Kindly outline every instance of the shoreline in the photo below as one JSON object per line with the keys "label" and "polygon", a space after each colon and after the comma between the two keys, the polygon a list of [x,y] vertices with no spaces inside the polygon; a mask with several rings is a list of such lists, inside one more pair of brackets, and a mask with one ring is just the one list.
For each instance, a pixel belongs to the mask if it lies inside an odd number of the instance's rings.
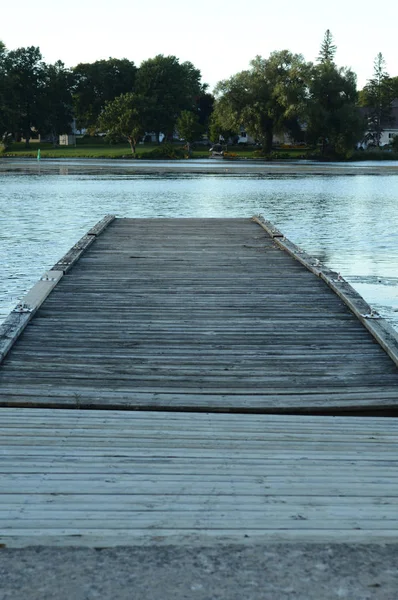
{"label": "shoreline", "polygon": [[0,159],[0,174],[49,174],[57,172],[62,175],[75,174],[100,174],[106,172],[137,175],[152,174],[156,175],[179,174],[221,175],[226,176],[269,176],[288,175],[292,176],[309,175],[398,175],[398,161],[392,161],[388,165],[382,162],[340,163],[331,163],[296,161],[278,161],[266,162],[249,160],[197,159],[183,161],[171,160],[146,160],[142,159],[135,161],[123,159],[90,158],[72,158],[42,159],[38,161],[32,158],[11,158],[5,157]]}

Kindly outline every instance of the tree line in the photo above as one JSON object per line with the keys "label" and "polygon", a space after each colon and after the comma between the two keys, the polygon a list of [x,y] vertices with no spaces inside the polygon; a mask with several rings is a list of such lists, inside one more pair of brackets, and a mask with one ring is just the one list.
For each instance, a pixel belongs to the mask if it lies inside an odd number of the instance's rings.
{"label": "tree line", "polygon": [[349,68],[337,66],[335,62],[336,49],[331,32],[327,30],[321,45],[316,64],[306,62],[301,54],[294,54],[287,50],[274,52],[266,59],[258,56],[250,64],[250,69],[241,72],[226,80],[219,82],[215,90],[216,100],[213,118],[226,135],[243,123],[248,133],[260,142],[265,153],[270,153],[275,134],[288,134],[293,140],[302,141],[319,148],[322,155],[347,156],[361,139],[379,146],[383,126],[391,120],[392,102],[398,95],[398,77],[392,78],[388,75],[382,53],[376,57],[373,76],[362,91],[358,94],[355,73]]}
{"label": "tree line", "polygon": [[389,77],[382,53],[376,57],[373,74],[362,91],[358,92],[355,73],[351,69],[335,65],[336,48],[330,30],[325,33],[316,63],[307,62],[302,55],[285,50],[272,52],[268,58],[258,56],[250,63],[250,67],[217,84],[213,95],[208,92],[208,86],[201,81],[201,72],[190,62],[181,63],[177,57],[159,55],[145,61],[138,67],[131,60],[111,58],[90,63],[81,63],[69,70],[61,61],[46,65],[37,46],[8,51],[0,41],[0,139],[25,139],[28,144],[34,130],[57,143],[59,134],[69,132],[74,119],[78,129],[106,132],[110,141],[128,140],[133,153],[144,132],[155,132],[158,138],[161,132],[171,139],[176,129],[189,144],[206,132],[212,141],[236,135],[242,127],[260,144],[265,155],[271,151],[275,134],[288,134],[292,140],[317,147],[323,155],[346,156],[367,131],[367,141],[379,146],[383,128],[391,119],[392,102],[398,95],[398,77]]}
{"label": "tree line", "polygon": [[[39,47],[20,48],[9,52],[0,41],[0,140],[11,136],[17,140],[24,138],[29,145],[33,130],[57,142],[59,134],[69,133],[74,119],[78,129],[85,129],[92,133],[104,129],[114,136],[130,137],[131,144],[146,131],[172,135],[178,118],[184,111],[192,113],[199,124],[205,126],[213,107],[214,97],[207,92],[207,86],[201,82],[201,73],[191,62],[179,62],[177,57],[159,55],[143,62],[138,69],[131,60],[111,58],[90,63],[81,63],[72,69],[67,68],[61,61],[51,64],[44,63]],[[131,135],[126,136],[126,127]]]}

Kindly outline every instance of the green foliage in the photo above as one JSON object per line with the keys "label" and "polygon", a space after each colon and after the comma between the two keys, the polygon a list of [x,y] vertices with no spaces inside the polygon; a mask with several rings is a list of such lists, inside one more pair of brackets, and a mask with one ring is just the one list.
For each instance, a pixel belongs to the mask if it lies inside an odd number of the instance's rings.
{"label": "green foliage", "polygon": [[355,161],[392,161],[398,160],[398,148],[394,151],[385,151],[381,149],[371,149],[356,151],[350,156],[350,160]]}
{"label": "green foliage", "polygon": [[136,151],[136,146],[145,132],[147,124],[149,111],[148,104],[148,100],[142,96],[133,93],[121,94],[111,102],[107,102],[99,118],[98,124],[101,129],[106,132],[110,138],[124,138],[129,142],[133,156]]}
{"label": "green foliage", "polygon": [[212,143],[219,143],[221,138],[226,142],[231,138],[238,136],[238,128],[229,129],[223,126],[218,118],[218,116],[220,109],[214,110],[210,117],[209,122],[209,138]]}
{"label": "green foliage", "polygon": [[39,48],[34,46],[8,52],[2,61],[6,73],[8,115],[9,131],[14,131],[24,136],[28,146],[32,133],[32,128],[39,129],[43,122],[44,113],[43,98],[43,91],[45,83],[45,68]]}
{"label": "green foliage", "polygon": [[179,147],[167,142],[165,142],[145,154],[145,159],[183,159],[186,155],[184,150],[180,147]]}
{"label": "green foliage", "polygon": [[374,64],[374,71],[373,78],[368,81],[361,95],[361,105],[367,108],[367,125],[368,133],[366,141],[371,142],[373,145],[380,146],[380,141],[384,126],[390,125],[392,121],[392,102],[394,98],[395,89],[393,80],[391,80],[386,70],[386,64],[383,56],[380,52],[376,58]]}
{"label": "green foliage", "polygon": [[393,138],[391,145],[394,152],[398,153],[398,135],[395,135]]}
{"label": "green foliage", "polygon": [[8,145],[11,133],[18,139],[23,136],[28,146],[33,130],[42,134],[50,134],[55,144],[60,133],[68,133],[73,116],[71,91],[73,82],[71,72],[64,67],[63,63],[59,61],[52,65],[48,65],[43,62],[39,48],[33,47],[21,48],[7,53],[4,45],[0,44],[0,139],[6,139]]}
{"label": "green foliage", "polygon": [[58,142],[59,134],[70,133],[73,116],[73,104],[72,93],[73,77],[72,73],[61,61],[57,61],[54,65],[46,65],[44,76],[45,80],[44,84],[42,101],[43,113],[40,129],[41,133],[49,134],[55,146]]}
{"label": "green foliage", "polygon": [[[0,40],[0,140],[9,130],[9,125],[7,99],[7,80],[5,66],[6,48],[4,44]],[[3,148],[3,142],[2,145]]]}
{"label": "green foliage", "polygon": [[337,48],[333,42],[333,37],[330,30],[327,29],[324,36],[321,46],[319,55],[318,56],[318,60],[321,64],[330,63],[334,63],[334,59]]}
{"label": "green foliage", "polygon": [[300,134],[300,118],[303,113],[306,96],[306,82],[308,75],[309,67],[301,55],[293,54],[287,50],[273,52],[267,60],[259,56],[252,61],[250,70],[240,72],[229,79],[220,82],[216,88],[217,102],[215,108],[215,119],[224,129],[239,130],[242,125],[252,137],[260,141],[265,152],[269,153],[272,147],[273,135],[277,132],[289,132],[294,138]]}
{"label": "green foliage", "polygon": [[95,129],[96,124],[100,114],[106,103],[111,101],[122,94],[128,93],[134,91],[135,81],[137,69],[134,62],[124,59],[109,58],[108,60],[100,60],[93,63],[80,63],[73,69],[73,73],[75,80],[74,103],[75,114],[78,128]]}
{"label": "green foliage", "polygon": [[191,111],[182,111],[177,121],[177,130],[181,138],[184,139],[187,144],[188,155],[190,152],[190,146],[194,141],[198,139],[203,132],[204,128],[199,122],[199,117]]}
{"label": "green foliage", "polygon": [[338,68],[332,61],[325,61],[313,67],[311,71],[311,76],[308,87],[308,99],[306,107],[306,118],[307,127],[306,136],[308,143],[314,146],[320,145],[322,158],[346,158],[353,152],[355,145],[362,137],[365,125],[357,107],[358,96],[356,86],[356,76],[352,71],[346,68]]}
{"label": "green foliage", "polygon": [[141,64],[136,81],[136,88],[138,93],[152,100],[152,108],[148,125],[148,131],[155,131],[158,135],[162,132],[167,135],[172,135],[179,115],[184,110],[194,111],[196,107],[196,100],[203,90],[200,83],[201,76],[200,71],[189,62],[180,63],[176,56],[168,56],[158,55],[153,58],[145,61]]}
{"label": "green foliage", "polygon": [[203,127],[205,131],[208,131],[210,121],[214,108],[215,99],[213,95],[204,91],[197,97],[197,111],[199,122]]}
{"label": "green foliage", "polygon": [[392,93],[394,99],[398,98],[398,76],[390,78],[390,81]]}

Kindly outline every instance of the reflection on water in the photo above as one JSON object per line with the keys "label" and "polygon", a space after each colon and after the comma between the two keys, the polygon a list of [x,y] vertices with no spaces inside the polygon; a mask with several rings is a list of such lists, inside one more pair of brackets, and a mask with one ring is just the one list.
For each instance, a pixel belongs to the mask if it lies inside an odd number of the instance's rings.
{"label": "reflection on water", "polygon": [[60,165],[59,173],[32,172],[28,175],[11,171],[0,173],[0,320],[6,316],[20,298],[47,268],[51,267],[87,230],[106,213],[113,213],[120,217],[249,217],[255,214],[262,214],[277,225],[293,241],[345,276],[372,305],[398,327],[398,177],[381,174],[377,176],[360,174],[355,176],[293,175],[274,174],[245,176],[196,175],[187,173],[134,175],[122,171],[119,175],[105,163],[97,163],[96,175],[72,174],[70,165]]}

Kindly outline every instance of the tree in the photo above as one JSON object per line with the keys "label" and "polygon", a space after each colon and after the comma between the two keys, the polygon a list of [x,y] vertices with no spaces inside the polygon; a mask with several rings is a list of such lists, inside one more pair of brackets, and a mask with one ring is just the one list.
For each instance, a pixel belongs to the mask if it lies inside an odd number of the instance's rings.
{"label": "tree", "polygon": [[136,83],[136,92],[150,99],[153,107],[149,121],[149,130],[156,132],[159,141],[159,135],[162,131],[166,136],[172,136],[179,114],[184,110],[196,110],[196,100],[202,92],[201,79],[201,73],[189,62],[180,63],[176,56],[168,56],[159,55],[142,63],[137,74]]}
{"label": "tree", "polygon": [[9,119],[9,107],[7,101],[7,95],[6,91],[7,87],[7,79],[5,67],[6,48],[3,42],[0,39],[0,144],[5,147],[5,142],[6,136],[10,133],[11,129]]}
{"label": "tree", "polygon": [[199,122],[199,116],[190,111],[182,111],[177,121],[177,129],[180,136],[186,141],[188,153],[190,156],[191,150],[190,145],[196,140],[203,131],[203,126]]}
{"label": "tree", "polygon": [[99,116],[106,103],[114,99],[122,94],[129,93],[134,91],[135,81],[137,70],[135,63],[126,59],[120,59],[110,58],[107,60],[100,60],[93,63],[80,63],[73,70],[75,81],[74,102],[75,114],[78,128],[94,129]]}
{"label": "tree", "polygon": [[43,92],[45,80],[45,67],[39,47],[33,47],[21,48],[8,52],[4,60],[4,66],[6,71],[8,92],[9,94],[8,103],[12,108],[10,116],[10,120],[14,122],[15,132],[18,135],[22,134],[25,138],[27,147],[31,137],[33,128],[39,129],[42,122],[43,112],[42,108]]}
{"label": "tree", "polygon": [[214,110],[214,106],[215,100],[214,96],[206,91],[206,87],[205,85],[202,92],[197,99],[197,111],[199,122],[203,127],[204,131],[208,132],[210,124],[211,117]]}
{"label": "tree", "polygon": [[386,64],[383,55],[379,52],[374,62],[374,71],[373,78],[368,81],[362,93],[362,105],[367,108],[368,135],[367,139],[371,141],[379,148],[381,137],[384,127],[391,123],[392,102],[394,98],[394,85],[386,70]]}
{"label": "tree", "polygon": [[398,135],[395,135],[393,138],[392,143],[392,147],[395,152],[398,152]]}
{"label": "tree", "polygon": [[136,147],[140,139],[144,134],[146,130],[148,115],[148,102],[146,98],[134,93],[123,94],[111,101],[107,102],[99,118],[99,127],[109,135],[124,138],[129,142],[133,156],[135,156],[136,151]]}
{"label": "tree", "polygon": [[390,80],[392,92],[392,95],[394,99],[398,99],[398,76],[394,77],[393,76]]}
{"label": "tree", "polygon": [[320,64],[334,63],[334,59],[337,48],[333,42],[333,37],[329,29],[327,29],[324,36],[321,46],[319,55],[318,56],[318,60]]}
{"label": "tree", "polygon": [[60,61],[58,61],[53,65],[46,65],[45,70],[45,83],[43,93],[43,98],[44,114],[40,131],[43,133],[50,134],[54,145],[58,142],[59,134],[65,133],[69,133],[73,119],[73,100],[72,96],[73,78],[72,72]]}
{"label": "tree", "polygon": [[220,143],[222,137],[226,144],[229,139],[235,137],[238,133],[238,129],[228,129],[223,127],[220,123],[217,117],[217,113],[213,112],[209,120],[209,136],[212,143]]}
{"label": "tree", "polygon": [[311,74],[308,84],[308,100],[306,110],[306,137],[308,142],[314,145],[320,145],[322,156],[345,156],[351,152],[362,135],[364,128],[363,120],[357,108],[358,93],[356,87],[356,76],[350,69],[337,67],[333,61],[335,51],[330,32],[326,32],[319,56],[319,63],[311,68]]}
{"label": "tree", "polygon": [[274,133],[289,133],[295,138],[301,130],[300,118],[303,114],[307,92],[306,81],[308,77],[309,66],[301,55],[293,54],[287,50],[273,52],[267,60],[259,56],[250,63],[251,69],[237,74],[227,80],[221,81],[216,87],[215,119],[224,128],[238,130],[243,125],[250,135],[261,142],[263,149],[267,154],[271,151]]}

